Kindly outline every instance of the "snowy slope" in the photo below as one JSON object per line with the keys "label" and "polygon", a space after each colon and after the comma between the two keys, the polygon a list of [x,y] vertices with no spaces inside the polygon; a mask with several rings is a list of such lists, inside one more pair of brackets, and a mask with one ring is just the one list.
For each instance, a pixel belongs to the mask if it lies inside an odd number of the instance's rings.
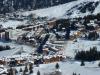
{"label": "snowy slope", "polygon": [[3,21],[0,22],[0,25],[3,25],[4,28],[11,27],[15,28],[20,25],[22,25],[28,22],[26,20],[24,21],[19,21],[9,20],[5,22]]}
{"label": "snowy slope", "polygon": [[12,42],[6,43],[0,41],[0,45],[9,45],[11,48],[11,50],[7,50],[3,51],[0,52],[0,57],[7,56],[5,57],[10,56],[11,56],[15,54],[16,52],[20,51],[23,46],[23,51],[28,52],[26,53],[30,53],[33,52],[35,48],[34,48],[30,46],[24,45],[20,45]]}
{"label": "snowy slope", "polygon": [[[66,62],[61,62],[59,63],[61,72],[62,72],[62,75],[72,75],[74,71],[76,74],[77,72],[77,75],[80,75],[78,74],[82,75],[99,75],[100,71],[100,68],[98,66],[98,61],[94,62],[85,62],[85,66],[80,66],[80,62],[74,61],[68,61]],[[31,75],[38,75],[36,74],[38,70],[40,71],[41,75],[44,75],[44,73],[50,73],[56,71],[55,66],[56,63],[53,63],[49,64],[43,64],[38,67],[35,67],[34,70],[34,74]]]}
{"label": "snowy slope", "polygon": [[[69,17],[69,16],[73,17],[80,16],[88,15],[92,13],[92,14],[96,14],[100,12],[100,7],[99,9],[100,5],[100,1],[98,0],[78,0],[76,1],[75,1],[64,4],[52,7],[44,9],[34,10],[36,11],[30,11],[24,12],[24,15],[28,15],[32,13],[36,14],[36,15],[44,17],[44,16],[53,17],[59,18],[60,17]],[[86,12],[80,12],[84,10]]]}
{"label": "snowy slope", "polygon": [[99,4],[94,12],[94,14],[98,14],[96,13],[100,12],[100,4]]}
{"label": "snowy slope", "polygon": [[[76,0],[78,1],[74,1],[64,4],[60,5],[47,8],[43,9],[36,10],[32,11],[25,11],[17,13],[18,14],[24,15],[27,16],[33,13],[34,14],[38,15],[36,16],[44,17],[55,18],[53,17],[58,18],[62,18],[75,17],[88,15],[92,13],[93,14],[95,14],[100,13],[100,1],[98,0]],[[2,26],[6,28],[7,27],[11,27],[16,28],[16,26],[21,25],[27,23],[27,21],[26,20],[22,21],[17,21],[7,20],[6,22],[0,21],[0,24],[4,25]]]}
{"label": "snowy slope", "polygon": [[34,9],[45,8],[57,5],[67,3],[72,1],[76,1],[74,0],[0,0],[0,14],[9,13],[14,12],[12,11],[25,10],[30,10]]}
{"label": "snowy slope", "polygon": [[79,51],[85,50],[86,51],[93,47],[97,47],[97,50],[100,51],[100,42],[98,40],[94,41],[85,40],[77,39],[77,42],[69,41],[67,41],[64,48],[65,48],[65,55],[72,57],[74,57],[74,56],[78,50]]}

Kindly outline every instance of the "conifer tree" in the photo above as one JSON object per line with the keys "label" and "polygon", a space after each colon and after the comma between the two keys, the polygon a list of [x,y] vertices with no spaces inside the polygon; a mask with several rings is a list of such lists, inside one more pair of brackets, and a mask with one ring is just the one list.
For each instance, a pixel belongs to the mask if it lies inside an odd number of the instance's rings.
{"label": "conifer tree", "polygon": [[59,64],[57,63],[55,67],[57,69],[59,69]]}
{"label": "conifer tree", "polygon": [[98,67],[100,67],[100,63],[99,61]]}
{"label": "conifer tree", "polygon": [[20,68],[20,72],[22,72],[22,68]]}
{"label": "conifer tree", "polygon": [[33,73],[33,64],[31,64],[33,63],[29,64],[29,68],[30,74]]}
{"label": "conifer tree", "polygon": [[38,70],[37,75],[40,75],[40,71],[39,72]]}
{"label": "conifer tree", "polygon": [[27,72],[28,72],[28,68],[26,64],[24,71]]}
{"label": "conifer tree", "polygon": [[81,66],[85,66],[85,64],[83,60],[81,62]]}
{"label": "conifer tree", "polygon": [[14,69],[10,68],[9,73],[9,75],[14,75],[13,70]]}

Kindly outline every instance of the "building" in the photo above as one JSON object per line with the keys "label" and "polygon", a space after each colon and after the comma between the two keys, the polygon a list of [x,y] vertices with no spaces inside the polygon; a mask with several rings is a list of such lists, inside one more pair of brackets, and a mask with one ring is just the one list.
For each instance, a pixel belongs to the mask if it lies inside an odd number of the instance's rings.
{"label": "building", "polygon": [[10,40],[9,36],[9,32],[5,31],[6,32],[1,32],[0,35],[0,40],[5,41],[9,41]]}
{"label": "building", "polygon": [[54,20],[48,21],[48,28],[50,28],[50,29],[54,27],[56,24],[56,19],[52,19]]}

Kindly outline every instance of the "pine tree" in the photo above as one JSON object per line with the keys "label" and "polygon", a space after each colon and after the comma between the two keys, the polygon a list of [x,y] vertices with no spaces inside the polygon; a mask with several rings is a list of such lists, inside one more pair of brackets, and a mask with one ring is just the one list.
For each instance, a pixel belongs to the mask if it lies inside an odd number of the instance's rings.
{"label": "pine tree", "polygon": [[57,63],[55,67],[57,69],[59,69],[59,64]]}
{"label": "pine tree", "polygon": [[98,67],[100,67],[100,63],[99,61]]}
{"label": "pine tree", "polygon": [[10,67],[9,74],[10,75],[15,75],[13,73],[13,69],[11,68]]}
{"label": "pine tree", "polygon": [[28,72],[28,68],[26,64],[24,71],[27,72]]}
{"label": "pine tree", "polygon": [[29,65],[30,74],[33,73],[33,64],[32,63],[30,64]]}
{"label": "pine tree", "polygon": [[40,71],[39,72],[38,70],[37,75],[40,75]]}
{"label": "pine tree", "polygon": [[71,75],[77,75],[77,74],[73,72],[73,74]]}
{"label": "pine tree", "polygon": [[22,68],[20,68],[20,72],[22,72]]}
{"label": "pine tree", "polygon": [[81,66],[85,66],[85,65],[84,61],[81,61]]}
{"label": "pine tree", "polygon": [[17,69],[15,69],[15,73],[18,73]]}

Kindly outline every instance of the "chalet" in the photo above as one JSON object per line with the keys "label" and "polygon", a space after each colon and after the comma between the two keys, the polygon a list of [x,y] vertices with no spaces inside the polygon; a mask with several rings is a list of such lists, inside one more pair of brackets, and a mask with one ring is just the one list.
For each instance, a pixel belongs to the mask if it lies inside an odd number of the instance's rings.
{"label": "chalet", "polygon": [[26,63],[26,59],[22,58],[22,59],[10,58],[12,59],[8,62],[9,64],[9,66],[15,66],[24,65]]}
{"label": "chalet", "polygon": [[28,31],[23,31],[19,29],[14,30],[10,29],[9,29],[5,31],[9,32],[9,38],[12,40],[17,40],[19,36],[20,37],[22,35],[26,34],[27,32]]}
{"label": "chalet", "polygon": [[0,59],[0,65],[4,65],[6,62],[5,61]]}
{"label": "chalet", "polygon": [[44,48],[46,53],[51,52],[55,53],[63,50],[64,48],[64,46],[59,44],[52,44],[54,43],[50,44],[49,43],[44,46],[46,48]]}
{"label": "chalet", "polygon": [[26,27],[28,28],[24,28],[21,30],[30,31],[34,29],[31,27]]}
{"label": "chalet", "polygon": [[56,62],[61,61],[66,58],[62,55],[55,55],[53,56],[45,56],[44,59],[44,63],[46,64]]}
{"label": "chalet", "polygon": [[35,36],[41,36],[44,32],[45,34],[45,30],[43,28],[39,28],[37,31],[36,29]]}
{"label": "chalet", "polygon": [[6,64],[10,66],[14,66],[23,65],[27,62],[27,58],[30,58],[27,56],[19,56],[21,55],[17,56],[16,55],[12,57],[3,58],[5,59],[0,59],[0,65],[5,65]]}
{"label": "chalet", "polygon": [[54,41],[51,43],[56,44],[64,44],[66,42],[64,41]]}
{"label": "chalet", "polygon": [[54,27],[56,24],[56,19],[55,19],[48,21],[48,28],[50,28],[50,29]]}
{"label": "chalet", "polygon": [[44,48],[43,50],[43,54],[46,55],[48,54],[49,50],[49,48]]}
{"label": "chalet", "polygon": [[36,30],[40,28],[43,28],[43,24],[37,24],[33,26],[33,29]]}
{"label": "chalet", "polygon": [[51,42],[58,40],[56,39],[56,35],[52,33],[48,33],[50,34],[48,41]]}

